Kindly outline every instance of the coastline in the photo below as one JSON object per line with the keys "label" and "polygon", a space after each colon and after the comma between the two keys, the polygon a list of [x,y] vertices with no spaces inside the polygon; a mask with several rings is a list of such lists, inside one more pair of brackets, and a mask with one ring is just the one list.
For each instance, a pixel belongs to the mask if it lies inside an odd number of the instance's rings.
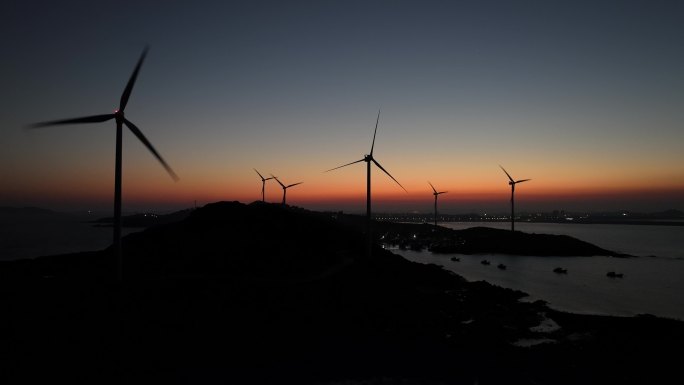
{"label": "coastline", "polygon": [[[182,384],[209,374],[234,383],[328,383],[336,381],[389,378],[426,383],[588,383],[638,383],[646,381],[668,382],[676,372],[675,357],[666,353],[684,343],[684,323],[648,316],[621,318],[570,314],[549,309],[543,302],[521,303],[524,293],[481,282],[470,282],[437,266],[414,263],[376,247],[372,259],[364,258],[365,238],[351,222],[295,208],[273,205],[221,202],[199,209],[184,221],[151,228],[124,238],[126,280],[123,286],[110,279],[114,260],[108,250],[0,263],[0,291],[9,309],[3,323],[8,384],[20,378],[74,378],[73,362],[78,362],[82,381],[114,383],[126,378]],[[521,339],[546,339],[556,341],[525,347],[514,346]],[[550,330],[537,328],[549,318],[560,327]],[[48,369],[40,373],[31,369],[37,362]]]}

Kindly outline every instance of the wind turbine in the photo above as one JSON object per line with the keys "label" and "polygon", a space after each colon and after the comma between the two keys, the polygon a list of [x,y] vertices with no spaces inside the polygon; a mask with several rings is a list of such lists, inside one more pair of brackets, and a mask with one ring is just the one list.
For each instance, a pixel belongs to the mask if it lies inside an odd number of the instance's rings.
{"label": "wind turbine", "polygon": [[282,183],[278,178],[272,175],[271,175],[273,179],[274,179],[282,186],[283,190],[283,197],[282,204],[285,205],[286,205],[286,192],[288,188],[298,185],[303,183],[304,182],[300,182],[288,185],[287,186]]}
{"label": "wind turbine", "polygon": [[499,166],[509,178],[509,184],[511,187],[511,231],[515,231],[514,228],[515,219],[514,212],[514,197],[515,185],[519,183],[525,182],[530,180],[532,179],[524,179],[515,181],[505,169],[500,165]]}
{"label": "wind turbine", "polygon": [[275,179],[275,177],[265,178],[255,169],[253,170],[258,174],[262,181],[262,202],[265,202],[265,184],[267,180]]}
{"label": "wind turbine", "polygon": [[385,173],[401,187],[405,191],[407,190],[387,171],[373,158],[374,145],[379,121],[380,111],[379,109],[376,121],[375,129],[373,137],[372,145],[370,150],[370,154],[364,155],[364,158],[341,166],[331,169],[324,171],[327,172],[358,163],[363,161],[367,163],[367,193],[366,216],[370,228],[371,208],[371,163],[373,163]]}
{"label": "wind turbine", "polygon": [[437,226],[437,201],[438,195],[449,192],[447,191],[438,192],[432,184],[428,181],[428,182],[431,187],[433,191],[434,199],[434,219],[435,229]]}
{"label": "wind turbine", "polygon": [[114,197],[114,210],[113,245],[117,259],[117,274],[121,281],[123,270],[121,248],[121,201],[122,147],[122,128],[125,124],[131,132],[138,138],[157,159],[176,182],[179,178],[143,134],[140,129],[124,116],[124,111],[128,102],[139,72],[148,51],[147,46],[142,53],[128,82],[121,96],[119,107],[113,113],[38,123],[28,126],[28,128],[38,128],[48,126],[103,122],[114,119],[116,124],[115,180]]}

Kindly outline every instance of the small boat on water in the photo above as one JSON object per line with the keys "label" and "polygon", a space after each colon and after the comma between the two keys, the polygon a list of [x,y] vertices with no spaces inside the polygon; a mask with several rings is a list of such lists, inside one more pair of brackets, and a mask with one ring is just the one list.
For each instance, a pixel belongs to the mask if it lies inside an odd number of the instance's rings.
{"label": "small boat on water", "polygon": [[497,268],[501,269],[502,270],[506,270],[507,268],[508,267],[504,264],[500,264],[496,266],[498,267]]}
{"label": "small boat on water", "polygon": [[490,262],[487,260],[483,260],[482,259],[481,264],[486,265],[490,265]]}
{"label": "small boat on water", "polygon": [[460,258],[454,257],[453,257],[449,260],[456,262],[460,262]]}
{"label": "small boat on water", "polygon": [[553,272],[559,274],[567,274],[567,269],[559,267],[558,267],[554,269],[553,268]]}
{"label": "small boat on water", "polygon": [[607,277],[614,278],[623,278],[623,273],[618,273],[611,271],[606,274]]}

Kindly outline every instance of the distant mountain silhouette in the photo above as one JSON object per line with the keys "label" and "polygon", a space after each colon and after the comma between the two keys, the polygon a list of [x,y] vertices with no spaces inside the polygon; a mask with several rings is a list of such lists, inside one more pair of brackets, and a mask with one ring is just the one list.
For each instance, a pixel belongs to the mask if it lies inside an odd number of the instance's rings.
{"label": "distant mountain silhouette", "polygon": [[[180,222],[154,226],[124,238],[124,285],[114,281],[115,255],[108,250],[0,263],[0,296],[3,300],[3,315],[0,319],[1,356],[4,367],[0,382],[165,383],[314,384],[348,383],[455,384],[662,383],[678,383],[679,357],[670,352],[684,345],[684,326],[681,322],[650,317],[621,318],[575,315],[553,311],[540,302],[519,302],[526,294],[480,282],[471,283],[435,265],[414,264],[375,245],[372,258],[366,257],[364,235],[357,224],[365,218],[307,211],[279,204],[219,202],[196,210]],[[561,329],[543,332],[533,328],[548,317],[557,322]],[[515,347],[538,340],[555,342],[530,347]]]}

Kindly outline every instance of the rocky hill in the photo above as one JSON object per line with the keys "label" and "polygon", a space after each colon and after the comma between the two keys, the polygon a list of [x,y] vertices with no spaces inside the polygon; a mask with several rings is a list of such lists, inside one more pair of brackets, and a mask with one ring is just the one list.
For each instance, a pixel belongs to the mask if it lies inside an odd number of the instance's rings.
{"label": "rocky hill", "polygon": [[[1,383],[63,382],[76,383],[390,384],[495,384],[678,383],[678,356],[668,353],[684,345],[684,324],[648,316],[624,318],[573,315],[554,311],[539,303],[519,302],[526,294],[478,282],[471,283],[436,266],[411,263],[375,245],[371,258],[365,254],[366,243],[358,220],[272,204],[220,202],[196,210],[185,220],[154,227],[124,238],[124,282],[114,280],[115,260],[110,250],[0,263],[0,297],[2,301],[0,363]],[[551,319],[558,325],[553,328],[538,327]]]}

